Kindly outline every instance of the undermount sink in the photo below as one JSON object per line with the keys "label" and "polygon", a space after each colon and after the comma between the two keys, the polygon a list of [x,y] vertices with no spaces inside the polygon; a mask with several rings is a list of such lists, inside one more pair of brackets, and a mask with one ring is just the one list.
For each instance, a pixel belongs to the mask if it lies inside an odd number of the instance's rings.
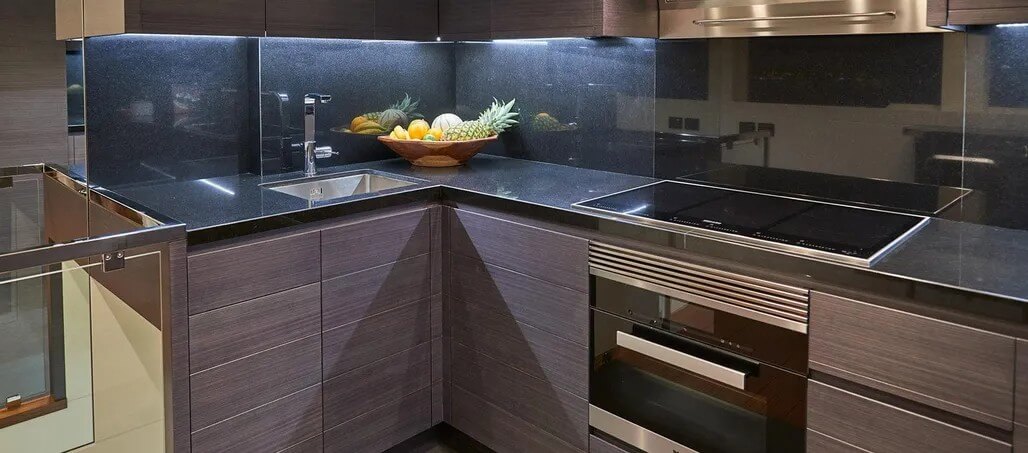
{"label": "undermount sink", "polygon": [[288,181],[263,186],[268,189],[310,201],[322,201],[372,193],[414,185],[413,182],[369,172],[362,172],[335,176],[328,176],[318,179],[307,179]]}

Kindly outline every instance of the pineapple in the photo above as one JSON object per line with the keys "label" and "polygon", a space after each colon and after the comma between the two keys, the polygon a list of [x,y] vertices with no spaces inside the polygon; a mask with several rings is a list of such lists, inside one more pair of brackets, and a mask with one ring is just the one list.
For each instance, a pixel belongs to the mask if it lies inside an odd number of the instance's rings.
{"label": "pineapple", "polygon": [[[404,99],[395,103],[386,110],[399,110],[409,117],[416,117],[415,112],[420,103],[420,100],[414,102],[409,95],[405,93]],[[361,116],[365,117],[370,121],[380,122],[379,121],[384,111],[380,111],[378,112],[371,112],[365,113]]]}
{"label": "pineapple", "polygon": [[465,121],[451,127],[445,131],[443,139],[447,141],[467,141],[487,138],[501,133],[518,122],[514,119],[520,114],[516,112],[511,112],[515,99],[506,104],[495,99],[492,105],[482,113],[477,120]]}

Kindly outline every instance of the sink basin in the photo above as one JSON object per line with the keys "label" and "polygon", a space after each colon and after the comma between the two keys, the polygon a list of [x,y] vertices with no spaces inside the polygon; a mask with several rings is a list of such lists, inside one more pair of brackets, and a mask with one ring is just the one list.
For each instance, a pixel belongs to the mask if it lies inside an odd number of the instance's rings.
{"label": "sink basin", "polygon": [[310,201],[323,201],[377,192],[409,186],[416,183],[375,173],[363,172],[362,173],[350,174],[339,176],[327,176],[320,179],[308,179],[288,181],[264,186],[265,188]]}

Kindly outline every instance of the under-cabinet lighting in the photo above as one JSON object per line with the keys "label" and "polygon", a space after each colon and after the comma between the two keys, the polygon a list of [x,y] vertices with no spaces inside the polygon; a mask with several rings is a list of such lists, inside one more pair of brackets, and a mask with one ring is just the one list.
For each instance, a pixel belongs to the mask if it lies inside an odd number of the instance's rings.
{"label": "under-cabinet lighting", "polygon": [[949,161],[953,161],[989,165],[995,165],[996,163],[993,159],[976,157],[968,157],[957,155],[944,155],[939,154],[932,156],[932,159],[938,160]]}
{"label": "under-cabinet lighting", "polygon": [[1028,27],[1028,23],[1015,23],[1011,24],[1001,24],[997,25],[997,27],[1004,28],[1015,28]]}
{"label": "under-cabinet lighting", "polygon": [[221,185],[207,179],[200,179],[199,182],[231,196],[236,196],[235,192],[228,189]]}

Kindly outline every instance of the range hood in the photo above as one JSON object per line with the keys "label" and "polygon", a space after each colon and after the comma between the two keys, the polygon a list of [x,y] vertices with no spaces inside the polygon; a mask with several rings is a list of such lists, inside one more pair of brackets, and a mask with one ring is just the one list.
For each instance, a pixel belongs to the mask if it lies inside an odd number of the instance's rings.
{"label": "range hood", "polygon": [[660,0],[660,38],[700,38],[825,35],[916,33],[936,33],[948,30],[927,26],[927,0]]}

